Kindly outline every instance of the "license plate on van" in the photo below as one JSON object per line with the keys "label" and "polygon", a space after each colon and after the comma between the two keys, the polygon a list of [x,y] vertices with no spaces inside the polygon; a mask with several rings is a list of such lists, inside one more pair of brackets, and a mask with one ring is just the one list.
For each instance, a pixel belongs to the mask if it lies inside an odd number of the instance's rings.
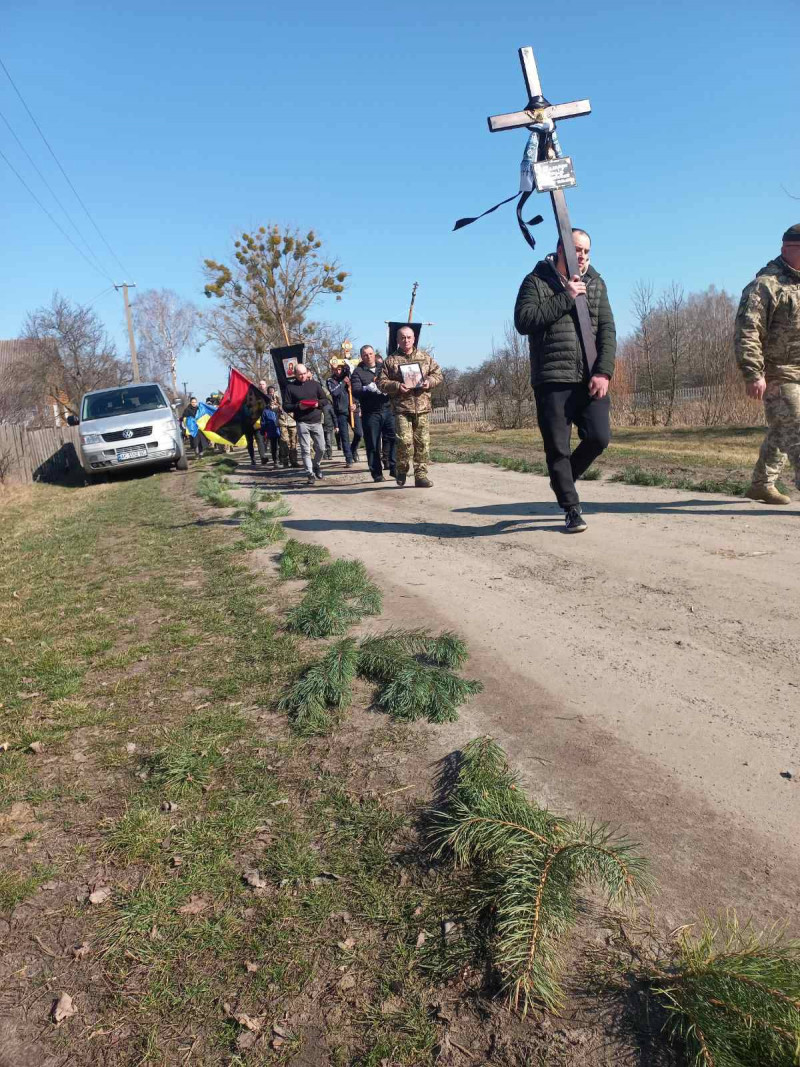
{"label": "license plate on van", "polygon": [[135,447],[130,449],[120,450],[117,451],[117,460],[120,462],[127,460],[138,458],[143,458],[147,456],[147,447]]}

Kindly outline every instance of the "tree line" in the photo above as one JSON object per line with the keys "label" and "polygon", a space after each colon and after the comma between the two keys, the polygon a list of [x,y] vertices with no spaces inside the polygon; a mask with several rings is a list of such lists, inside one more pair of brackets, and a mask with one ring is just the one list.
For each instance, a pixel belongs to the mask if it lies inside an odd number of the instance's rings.
{"label": "tree line", "polygon": [[[751,421],[753,413],[744,400],[733,349],[734,322],[737,305],[731,295],[713,285],[702,291],[686,294],[678,283],[672,283],[657,295],[651,283],[639,281],[633,293],[634,329],[619,340],[616,371],[612,388],[617,419],[632,424],[671,425],[690,416],[692,422],[710,426],[724,422]],[[527,342],[508,322],[501,342],[480,365],[464,369],[444,367],[444,381],[434,393],[434,403],[440,407],[453,403],[462,408],[481,407],[493,424],[501,428],[517,428],[533,424],[533,403]],[[686,389],[696,390],[689,413],[681,397]]]}
{"label": "tree line", "polygon": [[[178,356],[210,346],[225,365],[236,368],[253,380],[274,377],[270,349],[303,341],[311,371],[324,380],[330,358],[350,332],[346,324],[333,324],[313,317],[314,309],[326,298],[340,301],[350,278],[336,257],[327,254],[317,233],[273,224],[240,233],[226,257],[202,261],[204,306],[200,308],[167,289],[152,289],[136,294],[132,306],[141,379],[161,381],[175,396],[178,392],[175,369]],[[675,282],[657,295],[649,282],[641,281],[632,294],[635,328],[620,341],[613,389],[617,411],[624,421],[672,425],[678,416],[680,391],[701,386],[695,420],[707,425],[735,421],[741,393],[733,359],[733,324],[736,306],[731,295],[712,286],[703,291],[688,294]],[[56,293],[49,304],[28,314],[20,336],[27,342],[24,358],[12,370],[0,397],[0,421],[52,420],[53,403],[41,404],[43,395],[69,413],[76,413],[83,392],[132,380],[129,356],[120,354],[95,312]],[[434,391],[434,405],[484,406],[494,424],[508,428],[531,425],[533,414],[527,342],[507,322],[500,342],[479,365],[463,369],[445,365],[443,383]]]}

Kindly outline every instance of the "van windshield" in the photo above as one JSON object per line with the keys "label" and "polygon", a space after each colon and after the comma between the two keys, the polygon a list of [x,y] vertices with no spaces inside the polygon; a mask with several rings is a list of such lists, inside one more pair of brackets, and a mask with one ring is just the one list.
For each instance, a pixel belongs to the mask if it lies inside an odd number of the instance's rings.
{"label": "van windshield", "polygon": [[157,385],[132,385],[126,387],[86,396],[83,403],[81,421],[99,419],[159,409],[168,407],[165,396]]}

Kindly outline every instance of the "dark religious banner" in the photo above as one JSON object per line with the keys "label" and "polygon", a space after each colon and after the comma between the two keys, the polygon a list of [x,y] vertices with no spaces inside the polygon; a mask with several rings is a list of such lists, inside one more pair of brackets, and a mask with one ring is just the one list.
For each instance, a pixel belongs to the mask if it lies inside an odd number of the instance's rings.
{"label": "dark religious banner", "polygon": [[245,425],[253,426],[259,419],[268,402],[265,394],[236,369],[231,369],[227,388],[217,409],[206,425],[206,429],[210,430],[232,444],[236,444],[243,437]]}
{"label": "dark religious banner", "polygon": [[303,362],[305,345],[301,343],[292,345],[270,349],[276,375],[282,399],[285,400],[285,392],[288,382],[294,378],[294,369],[297,364]]}
{"label": "dark religious banner", "polygon": [[415,341],[415,347],[419,347],[419,340],[422,324],[420,323],[398,322],[389,322],[387,325],[387,340],[386,355],[388,356],[397,351],[397,334],[399,329],[403,327],[409,327],[414,331]]}

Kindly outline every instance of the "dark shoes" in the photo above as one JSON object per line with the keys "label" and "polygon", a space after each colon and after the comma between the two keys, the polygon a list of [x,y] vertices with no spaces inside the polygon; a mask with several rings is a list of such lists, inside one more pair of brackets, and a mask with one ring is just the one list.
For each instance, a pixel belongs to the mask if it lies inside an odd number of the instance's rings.
{"label": "dark shoes", "polygon": [[428,478],[423,476],[424,477],[415,477],[415,488],[430,488],[434,485]]}
{"label": "dark shoes", "polygon": [[353,461],[352,459],[350,460],[346,460],[346,467],[349,468],[353,466]]}
{"label": "dark shoes", "polygon": [[565,531],[568,533],[576,533],[583,532],[587,529],[587,525],[582,516],[581,510],[579,506],[574,506],[566,509],[565,514]]}
{"label": "dark shoes", "polygon": [[406,476],[406,472],[400,472],[398,471],[395,476],[396,483],[399,487],[403,487],[405,485],[407,474]]}
{"label": "dark shoes", "polygon": [[318,468],[314,470],[314,478],[317,480],[323,480],[323,475],[321,469]]}
{"label": "dark shoes", "polygon": [[381,474],[372,476],[374,482],[382,482],[386,480],[383,475],[382,472]]}
{"label": "dark shoes", "polygon": [[313,473],[307,473],[306,477],[308,485],[314,485],[316,480]]}
{"label": "dark shoes", "polygon": [[354,451],[352,454],[353,463],[357,463],[356,464],[360,462],[360,458],[358,452]]}
{"label": "dark shoes", "polygon": [[390,465],[388,461],[383,461],[383,471],[390,470]]}

